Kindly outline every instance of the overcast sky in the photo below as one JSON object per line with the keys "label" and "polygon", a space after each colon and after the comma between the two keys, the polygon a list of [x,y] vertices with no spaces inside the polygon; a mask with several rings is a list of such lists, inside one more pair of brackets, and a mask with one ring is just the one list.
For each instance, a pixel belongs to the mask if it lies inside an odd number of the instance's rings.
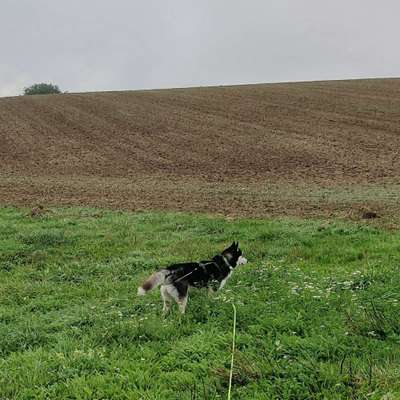
{"label": "overcast sky", "polygon": [[266,82],[400,76],[400,0],[394,0],[139,0],[0,0],[0,96],[19,95],[24,87],[37,82],[50,82],[58,84],[62,90],[71,92],[196,86]]}

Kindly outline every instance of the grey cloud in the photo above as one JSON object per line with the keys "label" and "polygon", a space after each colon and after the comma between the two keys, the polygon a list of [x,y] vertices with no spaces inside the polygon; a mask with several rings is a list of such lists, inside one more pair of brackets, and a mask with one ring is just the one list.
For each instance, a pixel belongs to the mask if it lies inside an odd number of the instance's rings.
{"label": "grey cloud", "polygon": [[113,90],[287,81],[389,76],[400,76],[400,53],[396,50],[400,31],[398,20],[400,5],[399,1],[339,0],[332,2],[312,0],[247,1],[209,0],[198,1],[184,0],[155,1],[107,0],[69,0],[2,0],[0,4],[0,96],[20,94],[24,86],[41,81],[50,81],[58,84],[64,91],[82,91]]}

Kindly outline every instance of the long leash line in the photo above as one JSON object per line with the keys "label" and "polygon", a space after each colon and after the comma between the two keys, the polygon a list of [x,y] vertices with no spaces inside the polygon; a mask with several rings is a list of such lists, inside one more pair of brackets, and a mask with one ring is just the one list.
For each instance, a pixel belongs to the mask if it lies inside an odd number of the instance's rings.
{"label": "long leash line", "polygon": [[233,324],[232,343],[232,347],[231,362],[229,379],[228,394],[228,400],[232,399],[231,398],[231,391],[233,374],[234,358],[235,347],[236,327],[236,308],[234,304],[235,303],[232,303],[233,311]]}
{"label": "long leash line", "polygon": [[171,283],[179,282],[181,280],[188,276],[189,276],[202,266],[204,265],[200,265],[193,270],[181,277],[172,281]]}

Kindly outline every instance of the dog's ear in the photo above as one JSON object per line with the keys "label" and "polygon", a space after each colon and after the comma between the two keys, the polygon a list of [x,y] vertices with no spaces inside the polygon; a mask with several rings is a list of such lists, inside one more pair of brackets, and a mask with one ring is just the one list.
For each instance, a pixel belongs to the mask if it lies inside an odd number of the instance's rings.
{"label": "dog's ear", "polygon": [[230,248],[235,248],[236,246],[235,240],[233,243],[232,241],[232,245],[231,243]]}
{"label": "dog's ear", "polygon": [[236,242],[236,249],[240,248],[239,247],[239,242]]}

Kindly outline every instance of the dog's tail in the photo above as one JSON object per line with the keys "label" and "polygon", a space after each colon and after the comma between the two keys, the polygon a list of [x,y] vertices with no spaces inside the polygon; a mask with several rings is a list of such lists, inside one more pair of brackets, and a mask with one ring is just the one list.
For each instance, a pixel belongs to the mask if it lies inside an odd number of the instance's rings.
{"label": "dog's tail", "polygon": [[169,270],[160,270],[149,277],[138,289],[138,295],[141,296],[145,295],[147,292],[159,286],[159,285],[164,283],[166,279],[169,274]]}

